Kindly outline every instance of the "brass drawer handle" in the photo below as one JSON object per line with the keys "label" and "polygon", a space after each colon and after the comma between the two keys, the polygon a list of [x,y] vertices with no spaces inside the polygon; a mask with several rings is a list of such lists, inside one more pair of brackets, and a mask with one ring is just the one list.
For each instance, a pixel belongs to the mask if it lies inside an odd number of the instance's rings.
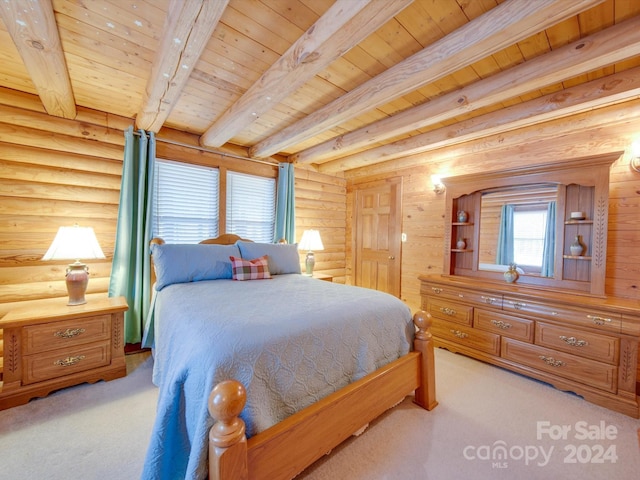
{"label": "brass drawer handle", "polygon": [[543,355],[540,355],[539,358],[544,361],[547,365],[554,367],[561,367],[567,364],[564,362],[560,360],[556,360],[552,357],[547,357]]}
{"label": "brass drawer handle", "polygon": [[522,308],[526,307],[526,303],[516,302],[518,301],[513,301],[511,302],[510,302],[514,308],[514,309],[519,310],[524,309]]}
{"label": "brass drawer handle", "polygon": [[508,329],[512,327],[512,324],[503,321],[491,320],[491,323],[497,327],[504,330]]}
{"label": "brass drawer handle", "polygon": [[431,288],[434,293],[439,294],[444,290],[441,288],[433,287]]}
{"label": "brass drawer handle", "polygon": [[468,337],[468,334],[460,331],[458,330],[451,330],[449,331],[457,337],[463,339]]}
{"label": "brass drawer handle", "polygon": [[493,297],[481,296],[482,300],[487,304],[493,304],[497,302],[497,299]]}
{"label": "brass drawer handle", "polygon": [[594,315],[587,315],[587,318],[593,320],[594,324],[601,326],[605,324],[606,323],[611,323],[613,319],[598,316]]}
{"label": "brass drawer handle", "polygon": [[588,342],[584,340],[579,340],[574,337],[567,337],[562,335],[558,337],[570,346],[580,347],[587,346]]}
{"label": "brass drawer handle", "polygon": [[85,332],[85,328],[77,328],[75,329],[67,329],[64,331],[58,331],[54,333],[54,336],[66,339],[75,337],[80,335]]}
{"label": "brass drawer handle", "polygon": [[76,364],[82,360],[86,358],[83,354],[78,356],[72,357],[67,357],[66,359],[58,360],[54,362],[54,365],[63,367],[72,366]]}
{"label": "brass drawer handle", "polygon": [[456,311],[453,309],[446,307],[442,307],[441,306],[440,311],[446,315],[450,316],[454,316],[456,315]]}

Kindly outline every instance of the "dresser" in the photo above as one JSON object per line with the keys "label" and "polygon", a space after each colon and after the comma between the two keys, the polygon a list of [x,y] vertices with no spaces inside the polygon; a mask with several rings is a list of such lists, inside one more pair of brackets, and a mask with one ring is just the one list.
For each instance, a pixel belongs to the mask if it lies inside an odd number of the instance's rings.
{"label": "dresser", "polygon": [[0,321],[4,341],[2,382],[0,392],[0,410],[26,403],[32,398],[45,396],[58,389],[86,382],[92,383],[101,380],[109,380],[125,376],[126,370],[124,355],[124,312],[128,309],[124,296],[91,300],[83,305],[68,306],[66,298],[48,300],[37,305],[13,310],[6,314]]}
{"label": "dresser", "polygon": [[420,277],[422,308],[432,314],[435,345],[544,381],[562,390],[574,392],[591,402],[636,418],[640,417],[638,390],[638,347],[640,340],[640,306],[637,301],[623,299],[597,298],[569,293],[561,293],[527,287],[455,276],[424,275]]}

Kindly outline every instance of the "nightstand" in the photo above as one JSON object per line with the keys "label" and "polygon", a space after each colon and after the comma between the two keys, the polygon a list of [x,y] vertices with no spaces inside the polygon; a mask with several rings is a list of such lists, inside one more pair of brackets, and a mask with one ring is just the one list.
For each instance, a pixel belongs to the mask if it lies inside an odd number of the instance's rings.
{"label": "nightstand", "polygon": [[32,398],[45,396],[58,389],[86,382],[93,383],[100,380],[110,380],[127,375],[124,354],[124,313],[128,307],[123,296],[91,300],[82,305],[67,306],[67,298],[52,299],[33,306],[15,309],[0,319],[0,328],[4,330],[3,380],[0,392],[0,410],[26,403]]}
{"label": "nightstand", "polygon": [[333,281],[333,277],[334,276],[321,273],[313,273],[312,277],[316,279],[322,280],[326,281],[331,282]]}

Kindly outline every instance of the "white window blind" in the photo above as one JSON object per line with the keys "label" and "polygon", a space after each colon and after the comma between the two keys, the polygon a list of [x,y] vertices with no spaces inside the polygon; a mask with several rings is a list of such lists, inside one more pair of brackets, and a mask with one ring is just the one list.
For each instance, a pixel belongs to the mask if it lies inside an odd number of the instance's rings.
{"label": "white window blind", "polygon": [[275,179],[228,171],[227,176],[227,196],[226,229],[228,233],[233,233],[257,242],[272,242],[275,228],[275,204],[276,184]]}
{"label": "white window blind", "polygon": [[206,238],[218,237],[219,213],[219,169],[157,159],[155,164],[154,195],[152,212],[153,236],[161,237],[168,243],[197,243]]}

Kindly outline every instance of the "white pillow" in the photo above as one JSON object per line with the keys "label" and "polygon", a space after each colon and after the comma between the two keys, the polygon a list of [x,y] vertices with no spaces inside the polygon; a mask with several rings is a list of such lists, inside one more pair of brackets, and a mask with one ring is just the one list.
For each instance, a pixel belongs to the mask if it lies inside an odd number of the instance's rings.
{"label": "white pillow", "polygon": [[249,259],[259,258],[267,254],[268,260],[269,271],[271,275],[286,274],[301,274],[300,259],[296,244],[283,244],[263,243],[239,241],[235,243],[239,247],[242,258]]}

